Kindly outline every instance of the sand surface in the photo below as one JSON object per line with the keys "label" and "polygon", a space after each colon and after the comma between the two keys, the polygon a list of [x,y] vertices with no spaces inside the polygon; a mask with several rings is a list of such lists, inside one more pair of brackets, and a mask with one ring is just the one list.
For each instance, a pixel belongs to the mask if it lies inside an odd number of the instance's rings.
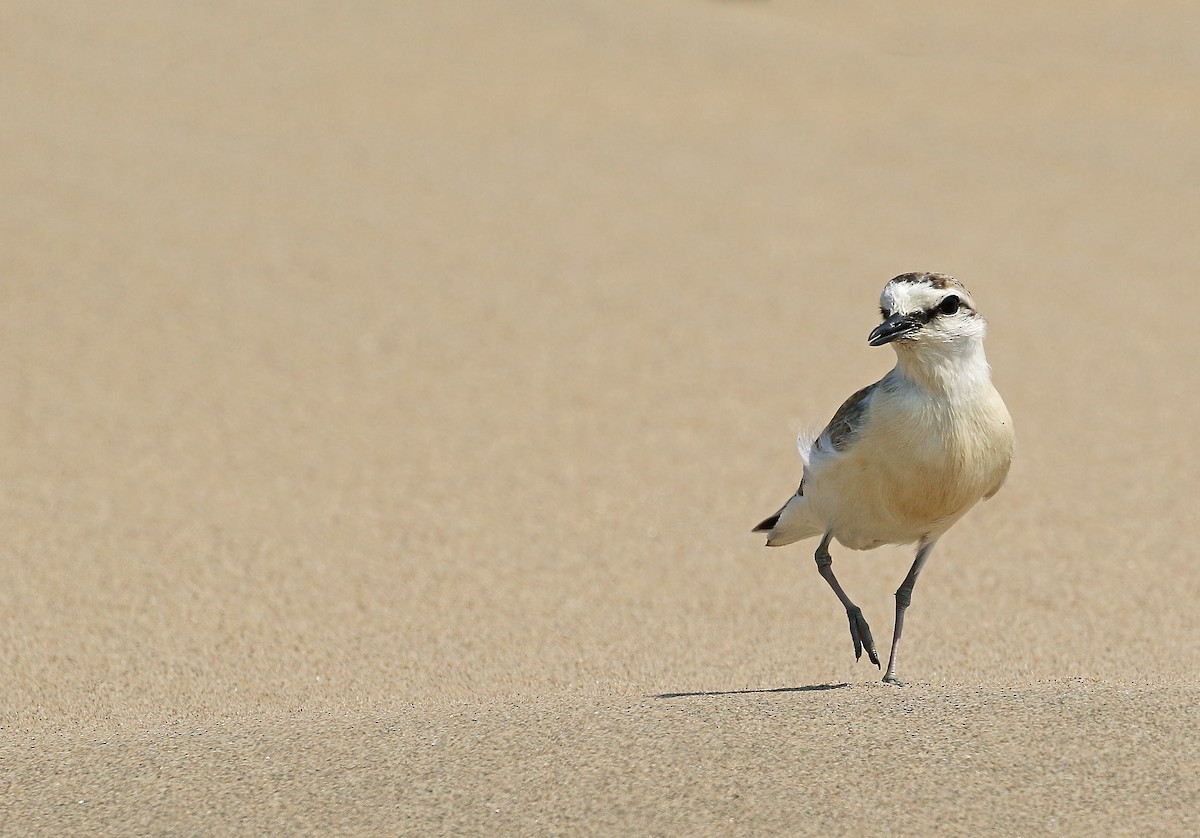
{"label": "sand surface", "polygon": [[[1200,830],[1200,610],[1197,316],[1200,300],[1200,18],[1192,2],[903,4],[688,0],[460,0],[430,3],[6,3],[0,11],[0,611],[0,832],[7,834],[1196,835]],[[990,321],[989,358],[1018,428],[1019,453],[1007,486],[942,540],[918,586],[906,626],[903,689],[878,685],[875,667],[854,661],[843,612],[812,566],[812,543],[768,551],[747,529],[786,499],[800,477],[792,437],[892,366],[892,351],[866,347],[880,288],[894,274],[919,268],[951,272],[969,285]],[[908,549],[835,553],[835,569],[886,644]]]}

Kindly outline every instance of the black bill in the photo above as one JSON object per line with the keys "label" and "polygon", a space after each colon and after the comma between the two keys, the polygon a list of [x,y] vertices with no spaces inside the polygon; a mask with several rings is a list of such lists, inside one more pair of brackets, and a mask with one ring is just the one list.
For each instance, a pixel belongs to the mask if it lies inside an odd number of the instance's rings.
{"label": "black bill", "polygon": [[919,329],[922,324],[918,319],[909,315],[894,314],[886,319],[870,333],[868,341],[870,346],[878,346],[888,343],[905,336]]}

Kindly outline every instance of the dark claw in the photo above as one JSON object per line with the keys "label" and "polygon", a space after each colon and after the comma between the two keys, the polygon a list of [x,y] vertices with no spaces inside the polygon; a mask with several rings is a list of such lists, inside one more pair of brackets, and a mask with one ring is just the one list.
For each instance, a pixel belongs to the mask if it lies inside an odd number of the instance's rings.
{"label": "dark claw", "polygon": [[860,659],[864,646],[872,663],[881,668],[880,661],[877,654],[874,641],[868,624],[860,608],[855,607],[847,610],[851,634],[855,648],[856,661]]}

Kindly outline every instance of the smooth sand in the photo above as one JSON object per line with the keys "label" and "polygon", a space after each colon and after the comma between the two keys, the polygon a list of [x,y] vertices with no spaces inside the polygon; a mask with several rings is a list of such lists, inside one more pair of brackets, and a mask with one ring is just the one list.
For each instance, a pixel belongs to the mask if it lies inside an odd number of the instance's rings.
{"label": "smooth sand", "polygon": [[[1196,834],[1200,829],[1200,594],[1196,339],[1200,162],[1200,19],[1191,3],[937,4],[560,0],[461,2],[415,4],[67,3],[7,5],[0,15],[0,440],[0,660],[0,830],[7,834]],[[812,566],[811,543],[768,552],[748,528],[779,505],[800,477],[791,437],[891,366],[892,351],[865,346],[883,282],[914,268],[950,271],[969,284],[992,324],[988,353],[1019,430],[1019,456],[1006,488],[943,539],[917,589],[906,631],[905,689],[879,686],[875,668],[854,661],[843,612]],[[835,567],[885,645],[909,550],[835,551]]]}

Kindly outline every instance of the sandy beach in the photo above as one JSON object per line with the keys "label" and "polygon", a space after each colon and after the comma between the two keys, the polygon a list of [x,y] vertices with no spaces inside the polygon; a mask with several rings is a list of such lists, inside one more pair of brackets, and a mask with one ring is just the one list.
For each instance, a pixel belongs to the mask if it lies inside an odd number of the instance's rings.
{"label": "sandy beach", "polygon": [[[0,521],[0,661],[0,833],[7,835],[1194,835],[1200,832],[1200,542],[1196,315],[1200,264],[1200,17],[1191,4],[825,4],[775,0],[521,0],[515,3],[121,3],[4,4],[0,17]],[[989,322],[988,359],[1016,424],[1019,449],[1006,487],[949,531],[921,577],[906,624],[902,689],[854,658],[843,610],[813,567],[813,542],[768,551],[749,529],[794,491],[801,471],[792,440],[894,364],[892,350],[866,346],[885,281],[913,269],[949,272],[967,284]],[[835,551],[834,566],[885,647],[910,547]]]}

